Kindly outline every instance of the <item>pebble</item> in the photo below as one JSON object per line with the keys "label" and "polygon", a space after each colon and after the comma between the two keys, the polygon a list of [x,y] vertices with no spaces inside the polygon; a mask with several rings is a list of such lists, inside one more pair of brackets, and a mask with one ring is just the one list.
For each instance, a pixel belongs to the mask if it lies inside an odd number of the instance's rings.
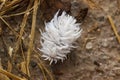
{"label": "pebble", "polygon": [[88,42],[86,45],[86,49],[88,49],[88,50],[93,48],[93,46],[92,42]]}
{"label": "pebble", "polygon": [[108,47],[108,40],[107,39],[103,39],[102,42],[102,44],[100,44],[104,47]]}

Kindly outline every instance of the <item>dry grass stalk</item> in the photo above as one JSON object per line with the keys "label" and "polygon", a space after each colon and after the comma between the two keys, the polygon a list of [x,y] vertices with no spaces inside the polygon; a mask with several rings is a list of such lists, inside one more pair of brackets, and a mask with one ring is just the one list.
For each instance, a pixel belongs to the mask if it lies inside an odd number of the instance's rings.
{"label": "dry grass stalk", "polygon": [[18,13],[6,15],[1,16],[4,18],[10,17],[17,16],[24,14],[27,12],[30,12],[33,8],[33,7],[29,9],[28,9],[25,11]]}
{"label": "dry grass stalk", "polygon": [[[33,10],[34,6],[30,7],[32,8],[27,8],[27,10],[25,10],[25,11],[12,14],[9,14],[5,15],[5,14],[1,16],[4,18],[10,17],[17,16],[24,14],[28,12],[31,12]],[[33,0],[30,0],[30,1],[29,5],[33,3]],[[36,6],[39,4],[35,5]]]}
{"label": "dry grass stalk", "polygon": [[12,65],[10,61],[8,61],[7,71],[10,72],[12,71]]}
{"label": "dry grass stalk", "polygon": [[[34,0],[36,1],[32,0],[30,0],[30,2],[26,10],[26,11],[18,13],[12,14],[10,14],[6,15],[6,13],[15,8],[17,7],[15,6],[19,6],[22,1],[23,0],[11,0],[13,1],[5,2],[3,7],[0,10],[1,10],[0,14],[0,18],[8,27],[15,35],[17,38],[18,36],[18,39],[16,43],[15,54],[16,54],[17,50],[20,49],[22,50],[22,48],[20,45],[21,45],[21,42],[22,36],[24,32],[25,27],[27,22],[27,19],[31,10],[33,9],[32,24],[31,32],[30,37],[31,35],[30,39],[27,55],[27,59],[25,63],[25,55],[23,55],[24,59],[24,61],[20,64],[21,68],[21,70],[23,73],[27,73],[28,76],[30,76],[29,68],[30,58],[31,53],[33,49],[33,44],[35,31],[36,21],[37,10],[40,0]],[[7,22],[4,18],[10,17],[13,16],[22,15],[20,14],[24,14],[24,16],[22,22],[20,26],[21,30],[20,28],[20,33],[18,34]],[[10,61],[8,61],[8,67],[7,71],[2,69],[1,67],[0,69],[0,73],[1,73],[13,79],[14,80],[25,80],[27,79],[23,79],[9,72],[13,71],[12,70],[12,62]],[[45,74],[46,72],[49,75],[50,79],[50,80],[54,80],[51,72],[46,68],[44,64],[43,65],[41,60],[39,64],[38,62],[38,65],[41,69],[45,80],[47,80],[47,78]],[[33,7],[32,8],[33,1],[34,1],[34,3]],[[8,54],[10,55],[11,58],[12,53]],[[22,52],[22,54],[24,54],[23,50]],[[12,57],[16,56],[17,55],[12,55],[14,56]],[[21,48],[19,48],[20,46],[21,47]],[[14,60],[13,58],[12,60]]]}
{"label": "dry grass stalk", "polygon": [[1,57],[0,59],[0,66],[1,70],[3,67],[1,61]]}
{"label": "dry grass stalk", "polygon": [[[34,52],[38,55],[35,55],[36,59],[38,59],[39,63],[37,63],[40,68],[42,71],[43,75],[45,75],[44,73],[46,72],[50,78],[50,80],[54,80],[53,75],[46,67],[44,63],[43,63],[39,57],[41,57],[41,56],[34,48]],[[43,76],[45,77],[47,76]]]}
{"label": "dry grass stalk", "polygon": [[0,18],[8,27],[15,35],[17,37],[20,35],[8,24],[5,20],[5,19],[0,16]]}
{"label": "dry grass stalk", "polygon": [[0,80],[10,80],[7,76],[1,73],[0,74]]}
{"label": "dry grass stalk", "polygon": [[[50,78],[50,80],[54,80],[52,73],[45,67],[45,65],[42,64],[41,66],[42,66],[46,73],[49,75]],[[42,61],[41,61],[42,62]],[[40,64],[41,64],[41,63]]]}
{"label": "dry grass stalk", "polygon": [[41,64],[39,63],[37,63],[37,64],[41,70],[43,74],[44,80],[47,80],[47,78],[45,74],[44,70]]}
{"label": "dry grass stalk", "polygon": [[26,25],[28,16],[29,16],[29,12],[28,9],[31,8],[32,4],[32,0],[30,0],[30,2],[28,6],[25,14],[24,15],[22,22],[20,26],[21,27],[20,31],[19,35],[20,34],[16,43],[15,52],[14,56],[13,57],[14,60],[15,56],[15,55],[17,52],[21,43],[22,36],[24,32],[24,29]]}
{"label": "dry grass stalk", "polygon": [[117,37],[118,42],[120,43],[120,37],[117,31],[113,21],[112,17],[108,15],[108,18],[112,28],[114,32],[116,37]]}
{"label": "dry grass stalk", "polygon": [[1,16],[7,12],[8,11],[14,8],[15,8],[15,5],[16,7],[18,3],[22,1],[23,0],[13,0],[7,4],[3,4],[6,6],[2,8],[0,13],[0,17]]}
{"label": "dry grass stalk", "polygon": [[37,0],[34,1],[34,6],[32,20],[32,24],[31,28],[32,26],[31,30],[30,39],[28,50],[27,55],[26,67],[28,76],[30,76],[29,68],[30,58],[33,46],[34,37],[36,24],[36,18],[38,6],[39,1]]}
{"label": "dry grass stalk", "polygon": [[[1,73],[0,74],[0,80],[10,80],[7,76]],[[0,59],[0,68],[3,69],[3,68],[1,61],[1,57]]]}
{"label": "dry grass stalk", "polygon": [[0,3],[1,3],[0,7],[0,11],[1,10],[6,1],[7,0],[1,0]]}
{"label": "dry grass stalk", "polygon": [[25,60],[24,62],[21,62],[20,65],[21,68],[20,68],[22,72],[26,74],[27,73],[25,64],[26,64]]}
{"label": "dry grass stalk", "polygon": [[[8,64],[7,71],[10,72],[12,71],[12,65],[10,60],[8,60]],[[11,58],[12,58],[13,50],[13,48],[11,47],[8,48],[8,53],[10,57]]]}
{"label": "dry grass stalk", "polygon": [[23,79],[9,72],[7,72],[7,71],[0,68],[0,73],[1,73],[5,75],[6,75],[14,80],[25,80],[27,79]]}
{"label": "dry grass stalk", "polygon": [[21,28],[19,37],[16,43],[15,54],[19,48],[20,44],[21,44],[21,40],[24,30],[26,23],[29,13],[26,13],[24,16],[23,20],[20,26]]}

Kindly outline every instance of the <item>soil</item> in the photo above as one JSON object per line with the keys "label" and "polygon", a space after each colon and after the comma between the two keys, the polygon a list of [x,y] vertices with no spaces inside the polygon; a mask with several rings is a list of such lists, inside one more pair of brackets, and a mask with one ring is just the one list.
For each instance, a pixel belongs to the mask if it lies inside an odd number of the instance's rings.
{"label": "soil", "polygon": [[[68,8],[64,10],[68,10],[69,7],[69,14],[75,17],[81,16],[79,12],[80,12],[81,9],[88,8],[88,12],[84,13],[82,20],[79,22],[83,23],[79,26],[83,29],[81,36],[76,42],[78,47],[75,50],[74,48],[68,56],[67,54],[67,58],[63,63],[59,62],[56,64],[49,65],[47,61],[44,61],[41,57],[41,59],[52,73],[53,77],[54,76],[55,80],[120,80],[120,45],[108,19],[109,14],[112,18],[116,27],[118,33],[120,36],[120,22],[119,24],[120,18],[120,7],[119,0],[69,0],[60,0],[64,3],[68,3],[67,2],[72,6],[66,7]],[[11,60],[8,54],[9,47],[15,48],[16,39],[15,35],[13,33],[5,24],[0,24],[5,26],[0,28],[0,56],[3,68],[7,70],[8,61]],[[44,78],[42,72],[37,65],[37,61],[35,57],[36,52],[31,55],[30,69],[31,75],[31,80],[44,80]],[[37,53],[41,54],[41,52],[36,48],[40,47],[40,34],[39,29],[44,29],[44,22],[42,21],[40,16],[41,10],[38,9],[37,19],[35,36],[34,43],[34,47],[37,52]],[[29,39],[29,37],[31,29],[31,17],[30,17],[25,28],[23,38],[24,38],[22,42],[25,45],[22,45],[24,50],[25,55],[26,55]],[[22,17],[20,16],[17,16],[13,17],[7,18],[7,20],[11,27],[17,32],[19,32],[22,19]],[[14,61],[15,65],[20,66],[17,64],[20,64],[23,60],[22,55],[20,50],[16,56],[16,61]],[[25,76],[25,75],[19,72],[19,68],[15,69],[13,65],[13,68],[12,73],[17,75],[18,76]],[[46,14],[49,13],[48,11]],[[64,7],[65,6],[61,7],[64,8]],[[56,8],[55,11],[57,10]]]}

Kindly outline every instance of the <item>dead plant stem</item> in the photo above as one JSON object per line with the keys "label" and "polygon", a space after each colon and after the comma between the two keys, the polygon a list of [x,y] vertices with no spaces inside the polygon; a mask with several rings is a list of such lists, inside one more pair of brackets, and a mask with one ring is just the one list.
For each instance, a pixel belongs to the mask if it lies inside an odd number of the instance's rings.
{"label": "dead plant stem", "polygon": [[27,61],[26,65],[27,73],[30,78],[30,73],[29,68],[30,58],[32,51],[34,38],[35,30],[36,24],[36,20],[37,10],[38,6],[34,6],[38,4],[38,0],[35,0],[34,3],[33,13],[32,20],[31,32],[30,37],[29,45],[27,53],[27,59],[26,63]]}

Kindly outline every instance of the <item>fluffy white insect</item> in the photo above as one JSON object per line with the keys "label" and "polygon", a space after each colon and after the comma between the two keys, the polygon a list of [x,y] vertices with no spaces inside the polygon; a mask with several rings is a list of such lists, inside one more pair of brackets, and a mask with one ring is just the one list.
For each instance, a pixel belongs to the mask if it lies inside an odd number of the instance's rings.
{"label": "fluffy white insect", "polygon": [[39,50],[43,53],[42,56],[42,57],[46,58],[43,60],[49,60],[50,62],[50,64],[54,61],[56,64],[58,60],[61,60],[63,63],[63,61],[66,57],[67,54],[71,52],[70,51],[71,49],[77,47],[72,44],[76,41],[76,39],[80,37],[81,33],[82,29],[81,31],[80,24],[78,23],[76,23],[76,19],[73,17],[67,14],[66,13],[64,10],[60,16],[58,16],[59,10],[54,16],[54,17],[50,22],[46,23],[45,24],[45,32],[41,32],[41,38],[40,42],[42,46],[41,50],[40,48]]}

